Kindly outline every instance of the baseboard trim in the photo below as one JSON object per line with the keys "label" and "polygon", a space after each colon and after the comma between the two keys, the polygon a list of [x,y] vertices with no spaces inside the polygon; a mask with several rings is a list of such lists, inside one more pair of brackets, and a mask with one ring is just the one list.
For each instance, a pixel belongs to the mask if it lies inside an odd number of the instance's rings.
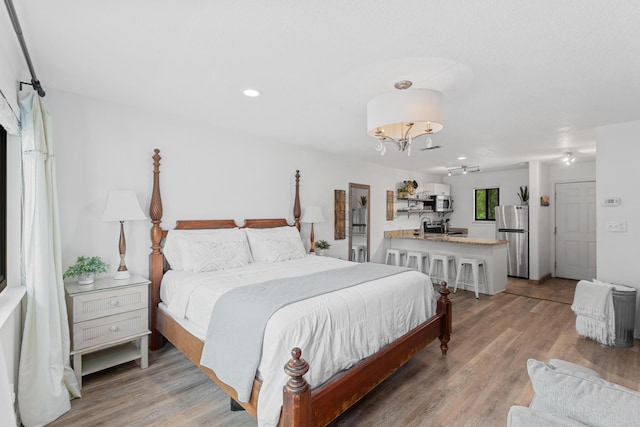
{"label": "baseboard trim", "polygon": [[550,273],[537,280],[534,280],[530,279],[527,281],[531,284],[539,285],[544,283],[552,278],[551,274]]}

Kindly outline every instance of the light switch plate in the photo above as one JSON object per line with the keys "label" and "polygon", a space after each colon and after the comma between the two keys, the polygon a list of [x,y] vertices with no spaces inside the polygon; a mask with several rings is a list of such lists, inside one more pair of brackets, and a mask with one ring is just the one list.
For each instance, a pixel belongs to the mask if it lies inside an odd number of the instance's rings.
{"label": "light switch plate", "polygon": [[626,221],[605,221],[605,231],[610,232],[626,232],[627,230]]}

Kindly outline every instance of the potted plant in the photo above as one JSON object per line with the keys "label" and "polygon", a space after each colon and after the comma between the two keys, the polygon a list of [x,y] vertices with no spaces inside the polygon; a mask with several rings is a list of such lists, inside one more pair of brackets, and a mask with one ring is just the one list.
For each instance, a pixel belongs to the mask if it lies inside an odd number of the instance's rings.
{"label": "potted plant", "polygon": [[413,196],[418,187],[418,185],[417,181],[413,180],[405,180],[404,183],[408,193],[411,196]]}
{"label": "potted plant", "polygon": [[526,186],[520,186],[519,191],[517,194],[520,199],[522,205],[526,205],[528,204],[529,196],[528,187]]}
{"label": "potted plant", "polygon": [[367,204],[367,196],[365,195],[361,195],[359,199],[359,203],[362,208],[366,208]]}
{"label": "potted plant", "polygon": [[316,250],[317,248],[316,254],[322,256],[324,256],[326,250],[330,249],[330,244],[325,240],[319,240],[314,243]]}
{"label": "potted plant", "polygon": [[406,185],[405,185],[397,189],[398,193],[398,199],[404,199],[408,198],[409,192],[408,194],[408,189]]}
{"label": "potted plant", "polygon": [[78,284],[90,284],[94,282],[95,274],[103,273],[107,271],[108,265],[100,257],[96,256],[91,257],[79,256],[74,264],[68,267],[68,268],[63,275],[63,278],[74,277],[78,277]]}

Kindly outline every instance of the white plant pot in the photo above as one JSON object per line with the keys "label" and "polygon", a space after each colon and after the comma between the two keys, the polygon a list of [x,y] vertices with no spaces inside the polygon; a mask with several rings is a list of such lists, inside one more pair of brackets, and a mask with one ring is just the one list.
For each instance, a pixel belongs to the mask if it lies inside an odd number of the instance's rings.
{"label": "white plant pot", "polygon": [[92,273],[87,275],[82,275],[78,276],[78,283],[79,285],[83,285],[90,284],[94,282],[94,276],[96,276]]}
{"label": "white plant pot", "polygon": [[325,254],[326,249],[318,249],[320,248],[316,249],[316,254],[320,256],[324,256]]}

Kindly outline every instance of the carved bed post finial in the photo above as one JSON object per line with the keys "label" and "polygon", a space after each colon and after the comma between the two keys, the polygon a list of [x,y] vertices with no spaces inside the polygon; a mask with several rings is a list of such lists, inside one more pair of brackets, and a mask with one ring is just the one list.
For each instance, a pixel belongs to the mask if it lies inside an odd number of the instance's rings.
{"label": "carved bed post finial", "polygon": [[284,367],[285,373],[291,377],[283,388],[283,405],[281,425],[289,427],[305,427],[311,425],[311,391],[309,385],[303,376],[309,370],[309,366],[307,362],[300,358],[302,353],[301,349],[296,347],[291,352],[292,358]]}
{"label": "carved bed post finial", "polygon": [[444,316],[444,320],[442,323],[441,334],[439,337],[441,344],[440,346],[442,355],[446,355],[448,348],[448,344],[452,330],[452,304],[448,297],[450,291],[445,281],[442,281],[440,289],[438,291],[441,295],[437,303],[437,312],[441,312]]}
{"label": "carved bed post finial", "polygon": [[151,297],[150,324],[152,332],[150,343],[150,348],[153,350],[159,349],[163,344],[163,340],[161,335],[156,329],[157,307],[160,302],[160,284],[164,270],[164,257],[161,250],[161,243],[163,231],[160,225],[162,218],[163,211],[159,183],[159,169],[161,157],[159,154],[160,150],[156,148],[152,157],[154,166],[153,174],[153,186],[149,212],[152,224],[150,232],[152,245],[151,250],[149,268],[149,278],[151,281]]}
{"label": "carved bed post finial", "polygon": [[162,236],[162,231],[159,224],[160,224],[162,218],[163,210],[159,184],[159,169],[161,157],[159,154],[160,150],[158,149],[154,149],[153,162],[154,160],[153,185],[152,194],[149,211],[150,217],[152,221],[151,237],[153,254],[160,253],[161,248],[160,243]]}
{"label": "carved bed post finial", "polygon": [[299,170],[296,170],[295,179],[295,191],[294,210],[293,210],[295,225],[300,232],[301,227],[300,220],[301,214],[301,210],[299,194],[299,187],[300,175]]}

